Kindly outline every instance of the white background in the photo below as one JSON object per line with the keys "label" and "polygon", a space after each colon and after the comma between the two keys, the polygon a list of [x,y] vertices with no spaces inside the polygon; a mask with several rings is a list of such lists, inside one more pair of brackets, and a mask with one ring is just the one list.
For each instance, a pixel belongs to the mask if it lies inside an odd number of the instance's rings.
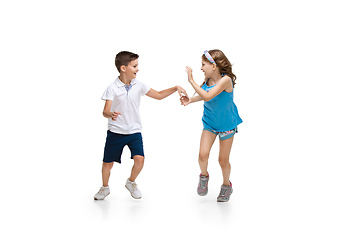
{"label": "white background", "polygon": [[[359,239],[360,209],[359,97],[360,63],[359,5],[357,1],[209,1],[73,1],[3,1],[0,5],[1,43],[0,63],[1,145],[0,158],[1,202],[0,206],[1,232],[9,239],[125,239],[197,239],[201,237],[212,239]],[[103,102],[100,98],[104,90],[118,75],[113,61],[118,51],[127,50],[140,54],[138,78],[158,91],[181,84],[192,96],[194,92],[187,80],[184,68],[187,64],[194,69],[194,78],[199,84],[204,80],[200,67],[202,52],[207,49],[221,49],[228,57],[238,78],[235,90],[235,102],[244,121],[235,137],[231,158],[234,192],[229,203],[216,203],[222,180],[221,171],[217,162],[218,142],[214,144],[209,161],[210,183],[209,196],[199,197],[196,193],[199,170],[197,158],[201,130],[202,102],[185,107],[179,105],[179,97],[175,94],[160,102],[144,96],[141,107],[146,161],[143,171],[137,180],[144,197],[140,200],[132,199],[124,186],[132,165],[129,151],[124,149],[123,164],[114,166],[110,180],[111,194],[103,201],[94,201],[93,196],[101,185],[101,165],[108,121],[102,117]]]}

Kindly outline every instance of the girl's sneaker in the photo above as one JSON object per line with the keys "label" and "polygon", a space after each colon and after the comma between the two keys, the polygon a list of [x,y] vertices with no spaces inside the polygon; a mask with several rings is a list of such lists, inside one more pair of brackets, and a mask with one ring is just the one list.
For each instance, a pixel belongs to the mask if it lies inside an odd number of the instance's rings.
{"label": "girl's sneaker", "polygon": [[136,199],[140,199],[142,196],[141,191],[137,188],[137,184],[134,182],[129,181],[129,179],[127,179],[125,187],[130,191],[132,197]]}
{"label": "girl's sneaker", "polygon": [[232,184],[230,183],[231,185],[229,186],[223,185],[221,186],[221,190],[219,196],[217,198],[217,202],[225,202],[229,201],[230,197],[230,195],[231,195],[233,191],[232,186]]}
{"label": "girl's sneaker", "polygon": [[99,191],[94,196],[94,200],[104,200],[106,196],[108,196],[110,194],[110,190],[109,187],[101,187]]}
{"label": "girl's sneaker", "polygon": [[206,196],[208,192],[208,186],[209,176],[207,176],[207,177],[200,174],[199,178],[198,189],[197,187],[197,192],[199,196]]}

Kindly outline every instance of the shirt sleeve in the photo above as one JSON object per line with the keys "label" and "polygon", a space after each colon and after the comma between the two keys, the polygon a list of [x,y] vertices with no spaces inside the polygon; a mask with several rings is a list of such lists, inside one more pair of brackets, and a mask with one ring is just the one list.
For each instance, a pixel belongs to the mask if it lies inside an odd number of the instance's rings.
{"label": "shirt sleeve", "polygon": [[141,83],[141,91],[140,92],[143,97],[146,93],[148,93],[150,89],[150,87],[148,85],[142,82]]}
{"label": "shirt sleeve", "polygon": [[101,98],[103,100],[109,100],[113,101],[115,94],[113,88],[110,86],[109,85],[103,94]]}

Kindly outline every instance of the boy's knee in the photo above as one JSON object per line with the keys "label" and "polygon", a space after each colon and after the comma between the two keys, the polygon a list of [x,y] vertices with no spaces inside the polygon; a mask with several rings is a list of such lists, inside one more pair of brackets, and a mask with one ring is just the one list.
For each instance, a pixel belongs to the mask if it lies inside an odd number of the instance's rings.
{"label": "boy's knee", "polygon": [[113,162],[111,163],[109,163],[103,162],[103,169],[107,170],[111,170],[113,166]]}
{"label": "boy's knee", "polygon": [[137,155],[133,157],[134,161],[134,164],[137,166],[143,166],[144,164],[144,157],[140,155]]}

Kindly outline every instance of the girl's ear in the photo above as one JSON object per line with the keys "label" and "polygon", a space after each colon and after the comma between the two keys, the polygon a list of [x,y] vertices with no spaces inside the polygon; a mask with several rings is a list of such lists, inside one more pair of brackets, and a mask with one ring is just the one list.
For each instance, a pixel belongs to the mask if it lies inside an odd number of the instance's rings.
{"label": "girl's ear", "polygon": [[121,67],[120,65],[120,70],[123,72],[125,72],[126,68],[125,64],[124,66],[123,64]]}
{"label": "girl's ear", "polygon": [[212,63],[212,70],[215,71],[217,67],[218,66],[214,63]]}

